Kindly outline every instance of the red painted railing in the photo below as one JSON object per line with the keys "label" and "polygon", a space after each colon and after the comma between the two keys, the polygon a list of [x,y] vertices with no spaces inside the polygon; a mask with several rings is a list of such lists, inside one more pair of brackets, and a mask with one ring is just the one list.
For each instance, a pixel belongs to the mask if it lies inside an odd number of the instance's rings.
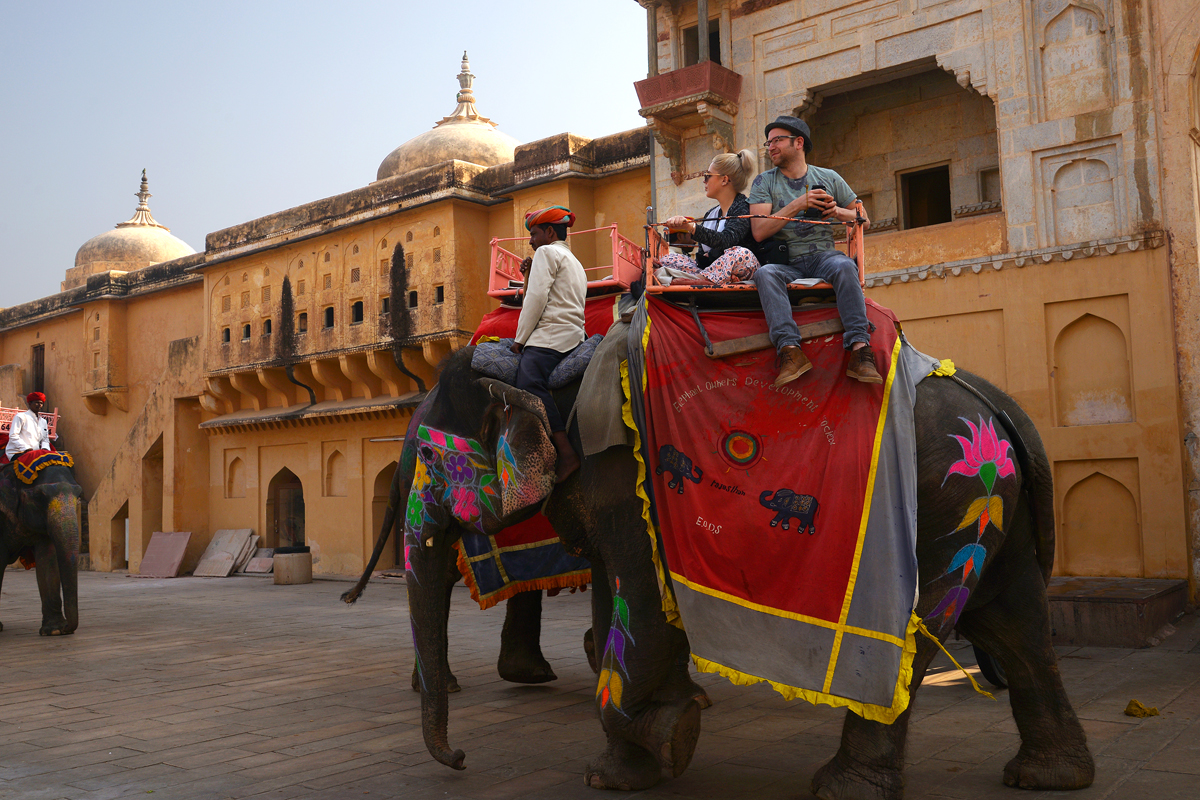
{"label": "red painted railing", "polygon": [[[626,289],[642,275],[641,248],[634,242],[618,233],[616,224],[610,226],[569,232],[568,239],[584,234],[605,232],[610,236],[612,257],[610,264],[585,269],[588,279],[588,290],[600,289],[608,287]],[[495,298],[516,296],[523,288],[524,278],[519,269],[523,258],[503,247],[501,243],[527,240],[525,236],[510,238],[495,238],[491,240],[490,274],[488,295]]]}

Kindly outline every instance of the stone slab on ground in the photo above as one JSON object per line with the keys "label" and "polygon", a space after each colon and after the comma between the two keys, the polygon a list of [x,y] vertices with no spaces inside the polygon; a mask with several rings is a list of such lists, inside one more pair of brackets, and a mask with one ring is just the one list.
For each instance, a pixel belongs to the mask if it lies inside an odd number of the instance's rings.
{"label": "stone slab on ground", "polygon": [[[39,637],[40,605],[33,572],[6,572],[0,611],[6,690],[0,708],[0,799],[93,800],[138,796],[175,800],[379,798],[478,800],[603,800],[628,796],[584,787],[583,769],[605,746],[594,704],[595,680],[582,651],[582,633],[591,625],[590,592],[545,599],[541,646],[560,680],[536,686],[511,685],[495,675],[504,608],[480,612],[461,585],[452,592],[449,662],[464,691],[450,696],[449,743],[466,751],[466,771],[455,771],[432,761],[422,744],[420,696],[409,689],[413,661],[405,582],[381,579],[351,608],[338,599],[349,584],[331,579],[278,588],[266,580],[209,581],[193,578],[129,581],[120,574],[80,573],[80,628],[72,637]],[[1196,615],[1188,614],[1163,644],[1150,649],[1058,648],[1063,679],[1089,734],[1098,767],[1095,786],[1072,793],[1023,792],[1002,785],[1003,766],[1016,752],[1019,740],[1004,691],[992,702],[975,694],[966,679],[939,655],[914,703],[906,768],[906,800],[1156,800],[1200,797],[1200,644]],[[697,752],[686,773],[633,796],[666,800],[709,799],[808,800],[811,777],[837,750],[844,711],[784,699],[764,685],[739,688],[714,675],[697,674],[715,704],[704,712]],[[1160,709],[1160,717],[1126,718],[1121,711],[1132,696]],[[947,648],[978,677],[968,642],[951,640]]]}
{"label": "stone slab on ground", "polygon": [[274,548],[257,548],[254,554],[247,563],[243,571],[249,574],[266,574],[271,572],[273,568],[273,560]]}
{"label": "stone slab on ground", "polygon": [[140,565],[138,576],[149,578],[173,578],[177,576],[192,532],[158,532],[153,533]]}
{"label": "stone slab on ground", "polygon": [[1187,599],[1187,583],[1183,580],[1087,577],[1053,577],[1047,589],[1053,641],[1056,645],[1071,646],[1129,647],[1134,648],[1150,646],[1159,632],[1184,610]]}
{"label": "stone slab on ground", "polygon": [[253,533],[251,529],[223,529],[215,532],[214,536],[193,573],[194,577],[228,577],[233,571],[237,562]]}

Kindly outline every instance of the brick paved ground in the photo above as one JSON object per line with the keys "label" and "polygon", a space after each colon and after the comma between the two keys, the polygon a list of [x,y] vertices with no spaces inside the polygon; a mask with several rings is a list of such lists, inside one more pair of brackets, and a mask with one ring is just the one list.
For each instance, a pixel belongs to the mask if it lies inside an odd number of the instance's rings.
{"label": "brick paved ground", "polygon": [[[582,786],[584,762],[602,748],[602,735],[592,707],[593,678],[581,653],[589,595],[565,596],[546,601],[543,647],[560,680],[534,688],[504,683],[494,674],[503,608],[480,613],[463,590],[455,595],[450,662],[465,691],[451,697],[450,743],[467,751],[467,771],[458,773],[431,761],[421,741],[418,696],[407,688],[412,662],[403,585],[375,582],[359,605],[347,609],[336,598],[348,585],[332,581],[282,587],[260,578],[148,580],[94,573],[81,575],[82,621],[78,634],[62,639],[39,638],[35,575],[11,570],[5,574],[0,611],[0,669],[6,690],[0,701],[0,798],[27,800],[153,796],[171,800],[237,798],[599,798],[615,796]],[[1096,785],[1069,798],[1200,798],[1200,625],[1187,616],[1176,635],[1154,650],[1062,649],[1062,670],[1097,757]],[[768,688],[739,689],[718,678],[700,676],[716,704],[703,715],[703,734],[689,772],[640,795],[654,798],[804,798],[813,771],[836,750],[842,712],[783,701]],[[959,675],[938,664],[914,704],[907,797],[911,798],[1040,798],[1001,786],[1000,771],[1019,743],[1003,692],[996,704],[974,695]],[[1139,721],[1121,713],[1130,697],[1161,708],[1163,715]]]}

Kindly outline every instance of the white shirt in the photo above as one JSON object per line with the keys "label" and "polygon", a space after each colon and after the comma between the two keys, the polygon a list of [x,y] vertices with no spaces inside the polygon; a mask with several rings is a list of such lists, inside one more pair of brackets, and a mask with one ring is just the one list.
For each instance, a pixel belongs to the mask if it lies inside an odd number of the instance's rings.
{"label": "white shirt", "polygon": [[[722,216],[720,206],[716,206],[708,211],[697,223],[698,225],[717,232],[723,232],[726,225],[726,218]],[[711,249],[709,245],[701,243],[699,246],[702,253],[708,253]]]}
{"label": "white shirt", "polygon": [[27,450],[50,449],[47,421],[31,410],[25,410],[14,415],[10,424],[9,439],[5,452],[10,460],[16,455]]}
{"label": "white shirt", "polygon": [[587,278],[582,265],[563,241],[556,241],[536,249],[529,272],[524,300],[518,322],[515,341],[524,346],[543,347],[568,353],[586,339],[584,327]]}

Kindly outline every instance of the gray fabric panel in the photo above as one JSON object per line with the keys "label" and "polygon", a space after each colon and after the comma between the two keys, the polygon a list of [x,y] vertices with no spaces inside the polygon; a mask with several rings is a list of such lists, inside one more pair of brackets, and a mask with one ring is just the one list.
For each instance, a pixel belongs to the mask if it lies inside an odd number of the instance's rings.
{"label": "gray fabric panel", "polygon": [[[916,600],[918,576],[915,552],[917,517],[915,434],[913,407],[915,399],[915,382],[905,359],[901,357],[897,361],[883,438],[880,445],[878,466],[855,592],[847,618],[848,625],[891,634],[903,639]],[[881,597],[883,589],[890,593]]]}
{"label": "gray fabric panel", "polygon": [[627,340],[629,324],[618,321],[613,324],[595,352],[584,376],[576,403],[576,416],[584,456],[594,455],[614,445],[633,445],[633,432],[625,425],[622,415],[624,395],[621,383],[620,364],[628,358]]}
{"label": "gray fabric panel", "polygon": [[674,588],[693,654],[750,675],[765,678],[791,686],[821,691],[834,641],[834,632],[830,629],[755,611],[696,592],[676,580]]}
{"label": "gray fabric panel", "polygon": [[843,636],[830,693],[836,696],[857,699],[863,702],[890,708],[893,702],[894,691],[902,657],[902,650],[890,643],[846,632]]}

